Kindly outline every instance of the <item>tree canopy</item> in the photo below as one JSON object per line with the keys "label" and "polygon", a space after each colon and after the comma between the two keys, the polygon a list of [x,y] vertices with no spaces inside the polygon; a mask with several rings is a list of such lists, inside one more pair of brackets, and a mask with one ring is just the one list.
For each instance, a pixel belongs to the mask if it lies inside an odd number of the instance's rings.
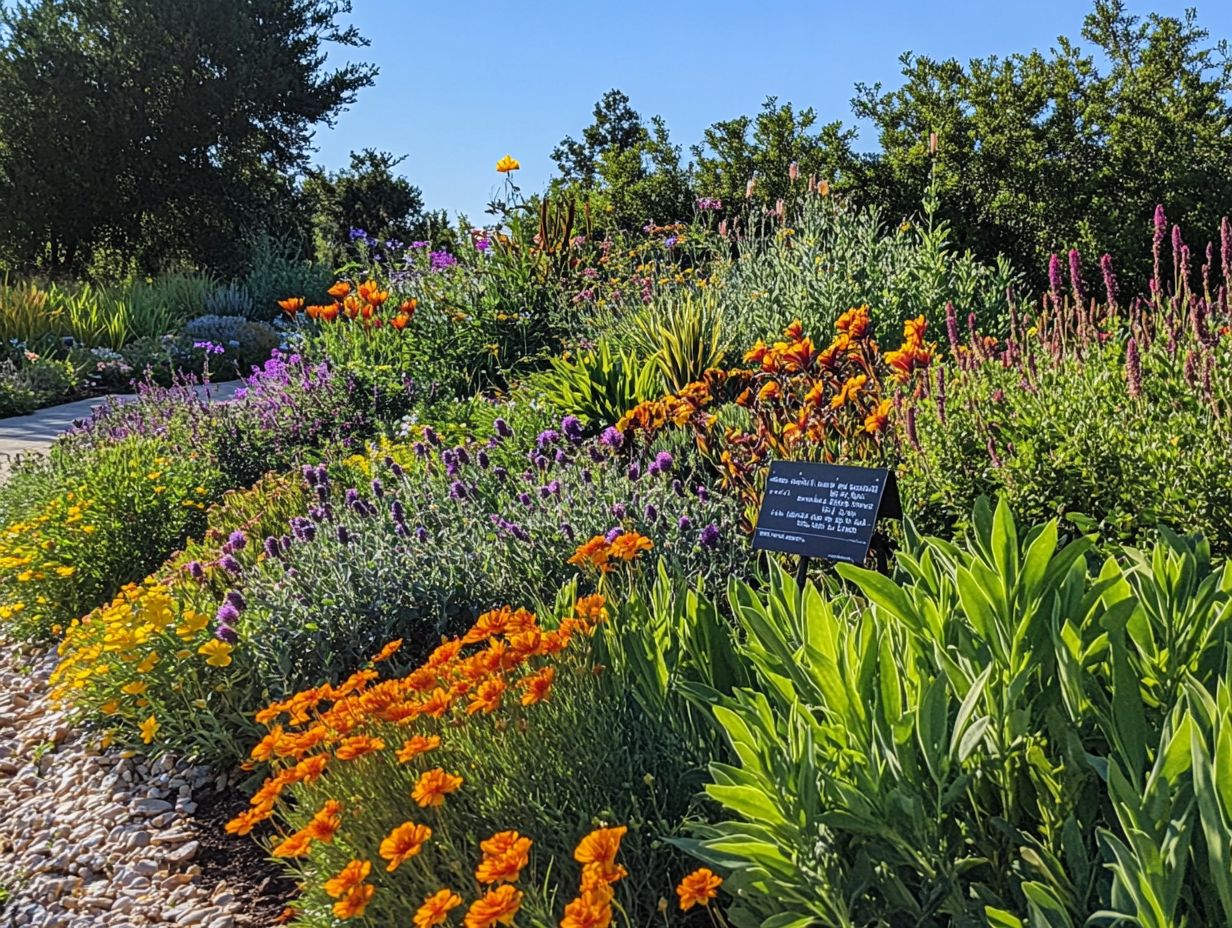
{"label": "tree canopy", "polygon": [[312,127],[330,123],[376,75],[372,65],[354,63],[328,69],[325,58],[329,46],[356,47],[367,44],[355,29],[337,21],[351,10],[349,0],[28,0],[0,10],[0,253],[11,263],[57,275],[79,272],[100,261],[128,262],[145,271],[179,259],[225,269],[242,258],[241,229],[301,223],[293,176],[307,167]]}

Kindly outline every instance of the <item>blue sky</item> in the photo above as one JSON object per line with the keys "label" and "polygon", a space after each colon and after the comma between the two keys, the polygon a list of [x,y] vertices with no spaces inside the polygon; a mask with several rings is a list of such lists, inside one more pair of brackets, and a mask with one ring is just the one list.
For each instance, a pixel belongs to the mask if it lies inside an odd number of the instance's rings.
{"label": "blue sky", "polygon": [[[550,151],[565,134],[579,136],[597,99],[609,88],[620,87],[643,116],[662,114],[676,143],[688,148],[711,122],[756,111],[767,95],[816,109],[822,118],[851,120],[849,104],[855,82],[898,84],[898,56],[904,49],[941,58],[1004,55],[1053,45],[1058,34],[1077,38],[1088,3],[1083,0],[814,0],[807,2],[712,0],[621,0],[617,2],[534,0],[512,3],[405,0],[355,0],[352,20],[372,43],[360,56],[381,68],[374,87],[361,91],[356,105],[316,136],[317,162],[333,169],[347,164],[349,151],[372,147],[408,156],[400,170],[422,189],[427,205],[483,221],[482,208],[499,184],[494,162],[507,151],[522,162],[521,184],[537,190],[553,172]],[[1232,38],[1231,0],[1127,0],[1131,12],[1180,15],[1186,6],[1197,6],[1200,22],[1214,38]],[[864,133],[859,148],[875,148],[875,139]]]}

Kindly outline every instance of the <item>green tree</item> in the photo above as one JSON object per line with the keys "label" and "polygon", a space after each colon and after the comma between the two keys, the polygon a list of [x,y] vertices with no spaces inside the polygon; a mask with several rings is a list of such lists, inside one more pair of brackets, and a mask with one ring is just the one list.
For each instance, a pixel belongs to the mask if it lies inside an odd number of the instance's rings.
{"label": "green tree", "polygon": [[797,192],[810,174],[832,183],[856,172],[860,164],[849,147],[856,134],[837,121],[816,127],[818,116],[812,108],[796,111],[790,102],[779,106],[776,97],[768,97],[756,117],[742,116],[715,123],[705,130],[703,143],[692,147],[696,165],[696,185],[699,195],[720,199],[728,206],[743,202],[749,181],[755,180],[754,199],[767,204],[788,196],[793,189],[788,170],[794,161],[797,165],[800,179],[796,184]]}
{"label": "green tree", "polygon": [[318,254],[321,259],[338,263],[350,250],[355,237],[362,232],[367,237],[408,243],[425,235],[426,225],[421,190],[394,170],[406,158],[370,149],[351,154],[349,168],[332,174],[320,170],[311,172],[304,181],[303,192],[311,207]]}
{"label": "green tree", "polygon": [[[1228,99],[1232,74],[1226,43],[1211,45],[1191,10],[1181,19],[1153,14],[1142,20],[1127,13],[1121,0],[1097,0],[1082,29],[1089,51],[1062,36],[1051,51],[959,62],[906,54],[902,57],[904,84],[886,93],[878,86],[857,85],[853,112],[875,124],[882,152],[871,160],[865,194],[900,215],[916,210],[931,165],[935,162],[943,212],[960,243],[987,258],[1002,252],[1024,268],[1042,275],[1050,253],[1077,246],[1089,259],[1111,252],[1122,276],[1138,280],[1150,269],[1149,230],[1155,204],[1164,203],[1171,218],[1183,222],[1192,240],[1214,233],[1220,216],[1232,210],[1232,113]],[[939,150],[930,157],[927,139],[936,132]]]}
{"label": "green tree", "polygon": [[336,22],[351,10],[347,0],[25,0],[0,10],[0,251],[12,265],[59,275],[81,271],[102,255],[113,255],[148,271],[181,259],[230,271],[243,263],[243,229],[296,225],[301,218],[292,178],[306,168],[312,127],[330,122],[376,74],[374,67],[356,63],[325,69],[326,48],[366,45],[355,29]]}
{"label": "green tree", "polygon": [[649,221],[664,223],[687,218],[692,212],[693,196],[690,167],[681,162],[681,148],[671,142],[668,128],[660,116],[651,117],[648,124],[631,105],[628,97],[618,90],[609,90],[594,107],[592,124],[583,130],[581,142],[567,136],[551,153],[562,175],[553,183],[553,193],[589,200],[593,214],[621,228],[637,228]]}

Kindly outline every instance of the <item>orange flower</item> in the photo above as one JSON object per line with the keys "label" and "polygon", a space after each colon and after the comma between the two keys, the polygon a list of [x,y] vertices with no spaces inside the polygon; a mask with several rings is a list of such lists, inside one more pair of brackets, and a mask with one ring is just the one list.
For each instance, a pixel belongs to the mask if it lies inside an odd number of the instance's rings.
{"label": "orange flower", "polygon": [[522,869],[527,865],[532,841],[515,831],[505,831],[494,835],[480,844],[484,856],[476,871],[476,878],[480,883],[513,882],[517,880]]}
{"label": "orange flower", "polygon": [[840,316],[836,323],[836,328],[840,333],[844,333],[850,338],[861,338],[870,331],[871,322],[867,305],[850,309]]}
{"label": "orange flower", "polygon": [[778,398],[781,394],[781,387],[777,381],[771,380],[764,384],[758,393],[758,400],[762,402],[767,402]]}
{"label": "orange flower", "polygon": [[709,869],[702,867],[684,877],[676,888],[681,910],[687,910],[696,905],[708,906],[711,901],[716,898],[723,880]]}
{"label": "orange flower", "polygon": [[412,791],[412,797],[421,807],[438,806],[443,804],[446,795],[458,789],[463,781],[462,777],[449,773],[438,767],[426,771],[419,777]]}
{"label": "orange flower", "polygon": [[516,170],[520,169],[520,162],[507,154],[499,159],[496,165],[496,170],[500,173],[508,174]]}
{"label": "orange flower", "polygon": [[485,714],[490,714],[500,707],[503,696],[507,686],[503,678],[498,676],[489,678],[480,684],[474,697],[467,707],[467,715],[473,715],[481,711]]}
{"label": "orange flower", "polygon": [[417,299],[412,298],[403,301],[398,308],[400,314],[410,317],[415,313],[417,306]]}
{"label": "orange flower", "polygon": [[610,552],[613,557],[626,561],[632,561],[641,551],[650,551],[653,547],[653,542],[648,538],[636,532],[624,532],[611,543]]}
{"label": "orange flower", "polygon": [[624,868],[614,862],[623,837],[627,832],[627,826],[596,829],[581,839],[574,852],[574,859],[580,863],[595,867],[594,874],[605,882],[613,882],[626,875]]}
{"label": "orange flower", "polygon": [[403,643],[403,639],[399,638],[389,642],[375,655],[371,659],[373,663],[381,662],[389,658],[399,650]]}
{"label": "orange flower", "polygon": [[877,434],[884,430],[887,423],[893,405],[892,401],[887,399],[882,401],[865,419],[864,425],[865,431],[871,434]]}
{"label": "orange flower", "polygon": [[581,618],[601,622],[607,618],[606,600],[602,594],[593,594],[580,598],[576,603],[574,609],[575,615]]}
{"label": "orange flower", "polygon": [[837,409],[849,401],[853,402],[858,398],[868,379],[867,375],[861,374],[850,378],[843,383],[839,393],[833,397],[830,404],[832,408]]}
{"label": "orange flower", "polygon": [[760,364],[767,353],[769,349],[762,339],[758,339],[754,346],[744,354],[743,359],[746,362],[750,362]]}
{"label": "orange flower", "polygon": [[402,763],[408,763],[416,757],[438,748],[441,742],[440,736],[434,735],[427,736],[416,735],[406,741],[396,754],[398,761]]}
{"label": "orange flower", "polygon": [[444,689],[437,687],[421,704],[422,713],[434,718],[440,718],[451,708],[452,698]]}
{"label": "orange flower", "polygon": [[389,292],[380,290],[379,285],[373,280],[368,280],[359,286],[358,291],[361,298],[371,306],[379,306],[385,302],[389,296]]}
{"label": "orange flower", "polygon": [[341,823],[341,813],[343,809],[343,803],[337,800],[329,799],[325,804],[314,816],[310,823],[303,829],[303,833],[315,840],[325,843],[331,842]]}
{"label": "orange flower", "polygon": [[522,893],[512,886],[506,884],[488,892],[485,896],[475,901],[469,908],[464,921],[465,928],[491,928],[495,925],[511,925],[522,903]]}
{"label": "orange flower", "polygon": [[249,834],[257,824],[269,817],[269,814],[257,809],[249,809],[243,811],[226,823],[225,828],[226,833],[241,836]]}
{"label": "orange flower", "polygon": [[372,867],[371,862],[366,860],[362,861],[356,859],[349,862],[336,876],[325,882],[323,888],[331,897],[337,899],[342,897],[362,883],[369,875]]}
{"label": "orange flower", "polygon": [[522,684],[525,690],[521,699],[522,705],[527,706],[534,705],[547,699],[554,681],[555,667],[547,666],[523,679]]}
{"label": "orange flower", "polygon": [[327,290],[328,294],[338,300],[345,298],[350,292],[351,288],[349,283],[345,281],[338,281]]}
{"label": "orange flower", "polygon": [[289,315],[293,317],[304,307],[305,302],[303,298],[296,297],[294,298],[289,298],[278,301],[278,305]]}
{"label": "orange flower", "polygon": [[612,911],[610,903],[591,898],[585,893],[567,904],[563,917],[560,923],[560,928],[609,928],[612,921]]}
{"label": "orange flower", "polygon": [[340,310],[340,304],[336,302],[328,305],[319,307],[319,319],[326,322],[333,322],[338,318]]}
{"label": "orange flower", "polygon": [[307,856],[311,849],[312,838],[305,830],[294,833],[286,838],[271,851],[272,856],[283,858],[297,858]]}
{"label": "orange flower", "polygon": [[801,321],[797,319],[792,322],[785,328],[783,333],[786,337],[794,340],[798,340],[802,337],[803,331],[803,326]]}
{"label": "orange flower", "polygon": [[916,318],[907,320],[904,324],[904,341],[909,344],[920,346],[924,345],[924,340],[927,327],[925,316],[921,315]]}
{"label": "orange flower", "polygon": [[419,853],[423,846],[431,838],[432,830],[427,826],[408,821],[394,828],[380,844],[379,853],[382,858],[388,861],[387,872],[392,872],[405,861]]}
{"label": "orange flower", "polygon": [[574,555],[568,559],[568,563],[583,566],[589,563],[602,572],[607,572],[610,568],[608,562],[610,555],[610,546],[604,535],[596,535],[576,549]]}
{"label": "orange flower", "polygon": [[328,757],[324,755],[313,755],[298,762],[295,768],[296,774],[300,781],[308,783],[315,782],[323,774],[328,762]]}
{"label": "orange flower", "polygon": [[352,760],[385,748],[385,742],[379,738],[362,735],[347,738],[340,742],[335,751],[335,756],[340,760]]}
{"label": "orange flower", "polygon": [[426,898],[413,917],[414,928],[434,928],[445,923],[449,917],[448,913],[462,903],[461,897],[446,888]]}
{"label": "orange flower", "polygon": [[399,313],[390,320],[390,325],[396,330],[401,331],[408,325],[411,320],[411,316],[404,313]]}
{"label": "orange flower", "polygon": [[340,900],[334,903],[333,910],[335,916],[341,919],[347,919],[362,916],[375,892],[375,886],[368,884],[363,884],[351,890]]}

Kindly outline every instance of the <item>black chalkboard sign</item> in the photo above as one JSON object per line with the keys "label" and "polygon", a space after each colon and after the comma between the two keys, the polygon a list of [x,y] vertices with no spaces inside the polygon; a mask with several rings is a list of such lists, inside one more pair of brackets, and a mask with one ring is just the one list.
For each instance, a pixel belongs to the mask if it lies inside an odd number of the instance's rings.
{"label": "black chalkboard sign", "polygon": [[901,505],[893,472],[887,469],[805,462],[776,461],[771,463],[763,500],[753,538],[755,548],[860,564],[867,558],[877,519],[901,517]]}

